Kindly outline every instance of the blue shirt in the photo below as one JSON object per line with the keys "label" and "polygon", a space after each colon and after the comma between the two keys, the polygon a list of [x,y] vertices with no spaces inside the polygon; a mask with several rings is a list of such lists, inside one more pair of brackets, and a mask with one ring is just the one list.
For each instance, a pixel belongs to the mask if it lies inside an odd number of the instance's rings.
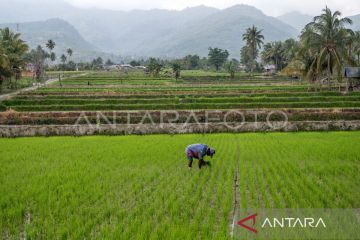
{"label": "blue shirt", "polygon": [[205,157],[207,152],[208,146],[204,144],[192,144],[187,147],[185,151],[186,154],[190,161],[190,157],[192,160],[192,158],[203,159],[204,155]]}

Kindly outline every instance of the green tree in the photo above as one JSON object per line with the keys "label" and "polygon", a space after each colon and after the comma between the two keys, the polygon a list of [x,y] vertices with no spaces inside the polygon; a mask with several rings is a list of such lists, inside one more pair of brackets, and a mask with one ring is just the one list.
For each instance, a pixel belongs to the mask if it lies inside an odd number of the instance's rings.
{"label": "green tree", "polygon": [[352,48],[353,55],[358,66],[360,67],[360,31],[356,31],[358,32],[355,32],[352,38],[353,44],[353,50]]}
{"label": "green tree", "polygon": [[177,62],[173,62],[171,65],[171,66],[174,76],[176,80],[176,81],[180,78],[181,72],[181,65]]}
{"label": "green tree", "polygon": [[230,61],[225,64],[225,68],[228,73],[229,73],[231,78],[234,79],[235,77],[235,73],[237,69],[237,65],[236,61],[232,61],[234,60]]}
{"label": "green tree", "polygon": [[53,51],[54,47],[55,49],[56,43],[52,40],[51,39],[47,41],[49,42],[46,43],[46,47],[51,51]]}
{"label": "green tree", "polygon": [[47,58],[49,58],[49,54],[40,46],[39,46],[35,49],[31,50],[31,52],[27,54],[26,59],[30,62],[32,63],[34,70],[34,78],[38,81],[40,81],[42,79],[44,72],[44,65]]}
{"label": "green tree", "polygon": [[67,51],[66,51],[69,58],[69,60],[70,60],[73,54],[73,50],[70,48],[68,48]]}
{"label": "green tree", "polygon": [[139,61],[133,60],[130,62],[130,65],[133,67],[140,66],[141,64]]}
{"label": "green tree", "polygon": [[213,64],[211,65],[215,66],[216,71],[219,71],[220,67],[226,62],[229,56],[229,52],[227,50],[223,50],[218,48],[211,48],[210,46],[209,50],[208,57],[210,64]]}
{"label": "green tree", "polygon": [[65,64],[67,62],[67,58],[65,54],[62,54],[60,58],[62,63]]}
{"label": "green tree", "polygon": [[50,55],[50,59],[53,63],[56,59],[56,54],[53,52],[51,52]]}
{"label": "green tree", "polygon": [[93,59],[91,63],[88,67],[88,69],[96,70],[98,69],[102,69],[103,67],[103,63],[104,63],[102,58],[100,57]]}
{"label": "green tree", "polygon": [[105,64],[107,66],[115,65],[113,64],[115,63],[110,60],[112,59],[108,59]]}
{"label": "green tree", "polygon": [[309,78],[316,79],[325,71],[327,82],[330,86],[331,77],[335,71],[339,80],[342,74],[342,70],[344,62],[349,62],[350,57],[346,48],[345,40],[351,37],[352,31],[345,26],[352,24],[352,20],[348,18],[341,18],[341,13],[338,11],[332,12],[327,6],[321,15],[315,17],[313,21],[306,26],[301,35],[301,39],[305,52],[314,54],[312,63],[308,69]]}
{"label": "green tree", "polygon": [[10,63],[8,58],[6,54],[5,53],[4,49],[0,46],[0,92],[2,91],[2,87],[3,81],[7,78],[11,77],[12,72],[10,67]]}
{"label": "green tree", "polygon": [[198,69],[197,68],[199,67],[200,63],[200,57],[197,55],[188,55],[184,57],[182,61],[183,63],[184,68],[188,70]]}
{"label": "green tree", "polygon": [[285,55],[282,42],[278,41],[276,42],[268,43],[264,45],[264,49],[261,55],[261,57],[264,63],[273,63],[275,66],[277,71],[281,70],[284,66],[285,65],[284,60],[285,62]]}
{"label": "green tree", "polygon": [[104,62],[102,58],[100,57],[99,57],[95,59],[96,65],[101,66],[102,66]]}
{"label": "green tree", "polygon": [[299,42],[291,38],[286,40],[282,43],[283,53],[284,64],[287,65],[295,59],[299,50],[300,47]]}
{"label": "green tree", "polygon": [[158,60],[154,58],[150,58],[149,60],[148,69],[150,73],[151,74],[155,77],[159,76],[159,74],[163,66],[160,64]]}
{"label": "green tree", "polygon": [[24,57],[25,54],[28,50],[28,46],[20,37],[20,33],[13,33],[9,28],[0,29],[0,48],[2,48],[3,62],[6,56],[9,66],[11,72],[10,76],[15,76],[15,79],[18,80],[21,78],[21,70],[26,64]]}
{"label": "green tree", "polygon": [[247,72],[250,72],[253,67],[253,62],[251,60],[251,54],[250,49],[246,46],[245,46],[241,48],[240,55],[240,63],[244,65]]}
{"label": "green tree", "polygon": [[253,72],[253,70],[256,65],[256,58],[257,60],[259,50],[263,44],[264,36],[260,33],[262,33],[262,30],[258,30],[255,26],[251,26],[253,27],[247,29],[245,33],[243,35],[243,41],[245,41],[250,59],[250,64],[251,68],[250,71]]}
{"label": "green tree", "polygon": [[50,59],[53,63],[56,59],[56,55],[53,51],[56,45],[56,43],[52,40],[51,39],[46,43],[46,47],[49,49],[50,53]]}

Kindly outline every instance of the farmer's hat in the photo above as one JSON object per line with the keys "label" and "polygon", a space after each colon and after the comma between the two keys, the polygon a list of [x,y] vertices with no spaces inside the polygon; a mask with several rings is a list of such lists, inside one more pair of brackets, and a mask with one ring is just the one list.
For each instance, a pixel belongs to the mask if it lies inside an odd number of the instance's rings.
{"label": "farmer's hat", "polygon": [[208,151],[208,156],[214,157],[212,156],[215,155],[215,151],[216,153],[215,149],[209,148]]}

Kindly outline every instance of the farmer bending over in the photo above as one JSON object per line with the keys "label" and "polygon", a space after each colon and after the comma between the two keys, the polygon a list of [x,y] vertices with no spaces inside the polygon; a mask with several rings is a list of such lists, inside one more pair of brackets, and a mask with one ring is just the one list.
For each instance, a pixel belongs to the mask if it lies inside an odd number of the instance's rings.
{"label": "farmer bending over", "polygon": [[211,156],[212,158],[215,153],[215,149],[209,148],[207,145],[203,144],[193,144],[189,146],[188,146],[185,151],[187,157],[189,161],[189,169],[191,169],[192,168],[193,158],[198,159],[199,159],[199,168],[202,169],[200,168],[204,165],[210,165],[210,162],[203,161],[205,156]]}

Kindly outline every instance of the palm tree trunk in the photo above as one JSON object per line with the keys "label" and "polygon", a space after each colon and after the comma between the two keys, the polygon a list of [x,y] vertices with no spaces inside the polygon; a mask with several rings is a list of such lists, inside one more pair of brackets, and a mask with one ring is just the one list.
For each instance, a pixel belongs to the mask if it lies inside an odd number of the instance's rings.
{"label": "palm tree trunk", "polygon": [[3,78],[0,74],[0,94],[2,91]]}
{"label": "palm tree trunk", "polygon": [[348,55],[351,56],[352,54],[351,55],[352,51],[352,44],[349,44],[348,49]]}
{"label": "palm tree trunk", "polygon": [[331,72],[330,65],[330,55],[328,52],[327,61],[327,78],[328,78],[327,80],[329,87],[330,85]]}
{"label": "palm tree trunk", "polygon": [[256,48],[253,44],[252,49],[252,61],[251,74],[252,77],[253,73],[253,72],[255,64],[255,56]]}

